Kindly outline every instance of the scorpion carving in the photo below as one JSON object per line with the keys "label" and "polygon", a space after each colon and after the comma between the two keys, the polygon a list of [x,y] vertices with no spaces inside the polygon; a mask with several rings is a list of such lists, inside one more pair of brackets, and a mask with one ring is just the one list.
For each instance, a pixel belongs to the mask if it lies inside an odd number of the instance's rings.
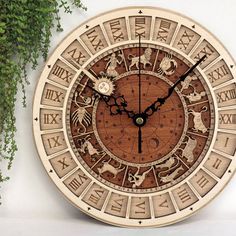
{"label": "scorpion carving", "polygon": [[[93,106],[94,102],[96,98],[94,95],[91,97],[84,97],[80,94],[82,93],[75,92],[74,98],[74,102],[78,108],[71,114],[72,123],[77,126],[80,125],[82,126],[83,130],[79,129],[78,132],[81,133],[85,133],[86,131],[86,127],[88,127],[91,123],[92,118],[91,115],[86,109]],[[80,97],[82,98],[82,102],[80,102],[78,101],[78,97]]]}

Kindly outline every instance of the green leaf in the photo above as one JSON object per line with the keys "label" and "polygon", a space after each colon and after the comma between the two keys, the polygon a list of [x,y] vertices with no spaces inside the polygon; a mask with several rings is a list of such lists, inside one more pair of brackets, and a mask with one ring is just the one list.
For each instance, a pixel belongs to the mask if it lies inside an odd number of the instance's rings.
{"label": "green leaf", "polygon": [[[11,1],[1,1],[0,4],[0,98],[0,160],[5,161],[8,169],[10,169],[17,150],[17,146],[15,141],[16,125],[16,120],[14,115],[16,98],[19,88],[21,88],[22,96],[22,103],[24,107],[26,103],[25,87],[29,82],[26,72],[29,65],[35,69],[41,56],[46,60],[50,44],[50,40],[52,28],[55,26],[58,31],[63,31],[60,22],[59,11],[61,7],[66,13],[71,13],[70,5],[67,1],[57,0],[42,0],[38,1],[28,0],[13,0]],[[10,178],[3,175],[3,170],[0,169],[0,182],[4,182]],[[80,1],[81,0],[70,0],[74,5],[80,8],[84,8]]]}

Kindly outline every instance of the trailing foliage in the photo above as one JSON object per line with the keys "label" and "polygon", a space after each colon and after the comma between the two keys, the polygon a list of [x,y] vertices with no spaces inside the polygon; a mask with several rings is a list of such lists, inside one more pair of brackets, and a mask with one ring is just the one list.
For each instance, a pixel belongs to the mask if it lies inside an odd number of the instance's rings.
{"label": "trailing foliage", "polygon": [[[0,160],[6,162],[8,169],[12,166],[12,162],[14,158],[17,147],[15,139],[16,128],[15,124],[16,120],[14,113],[18,87],[23,91],[23,106],[26,106],[25,87],[29,82],[27,76],[26,66],[31,65],[34,70],[37,65],[38,58],[42,56],[46,60],[50,43],[51,32],[54,26],[56,27],[57,31],[63,31],[60,22],[59,11],[62,7],[66,13],[71,13],[71,8],[68,2],[61,0],[0,0]],[[80,0],[71,0],[73,7],[73,5],[79,8],[85,9]],[[8,179],[8,177],[3,177],[2,171],[0,168],[0,183]]]}

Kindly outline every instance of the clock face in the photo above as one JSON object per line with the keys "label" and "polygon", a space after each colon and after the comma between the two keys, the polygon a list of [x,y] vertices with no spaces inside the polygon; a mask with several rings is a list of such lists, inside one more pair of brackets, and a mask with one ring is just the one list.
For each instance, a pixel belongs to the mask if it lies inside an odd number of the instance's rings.
{"label": "clock face", "polygon": [[109,12],[96,17],[80,26],[61,43],[47,62],[43,71],[36,90],[34,105],[34,134],[39,154],[46,170],[57,186],[70,201],[84,212],[102,221],[119,226],[161,226],[176,222],[189,216],[202,207],[219,193],[235,172],[236,130],[236,106],[235,63],[223,46],[205,29],[192,20],[169,11],[157,8],[133,7]]}

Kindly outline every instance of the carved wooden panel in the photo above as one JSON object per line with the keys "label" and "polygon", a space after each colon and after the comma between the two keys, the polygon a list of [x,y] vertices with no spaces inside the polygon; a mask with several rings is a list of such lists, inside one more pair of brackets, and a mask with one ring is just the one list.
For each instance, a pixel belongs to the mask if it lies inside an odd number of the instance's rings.
{"label": "carved wooden panel", "polygon": [[61,191],[73,204],[92,217],[114,225],[135,227],[167,225],[182,220],[201,208],[220,192],[232,176],[236,166],[236,71],[235,63],[223,46],[208,32],[196,22],[177,14],[163,9],[143,7],[131,7],[117,10],[100,15],[81,25],[62,42],[50,58],[45,66],[36,89],[33,112],[34,134],[39,155],[49,175]]}

